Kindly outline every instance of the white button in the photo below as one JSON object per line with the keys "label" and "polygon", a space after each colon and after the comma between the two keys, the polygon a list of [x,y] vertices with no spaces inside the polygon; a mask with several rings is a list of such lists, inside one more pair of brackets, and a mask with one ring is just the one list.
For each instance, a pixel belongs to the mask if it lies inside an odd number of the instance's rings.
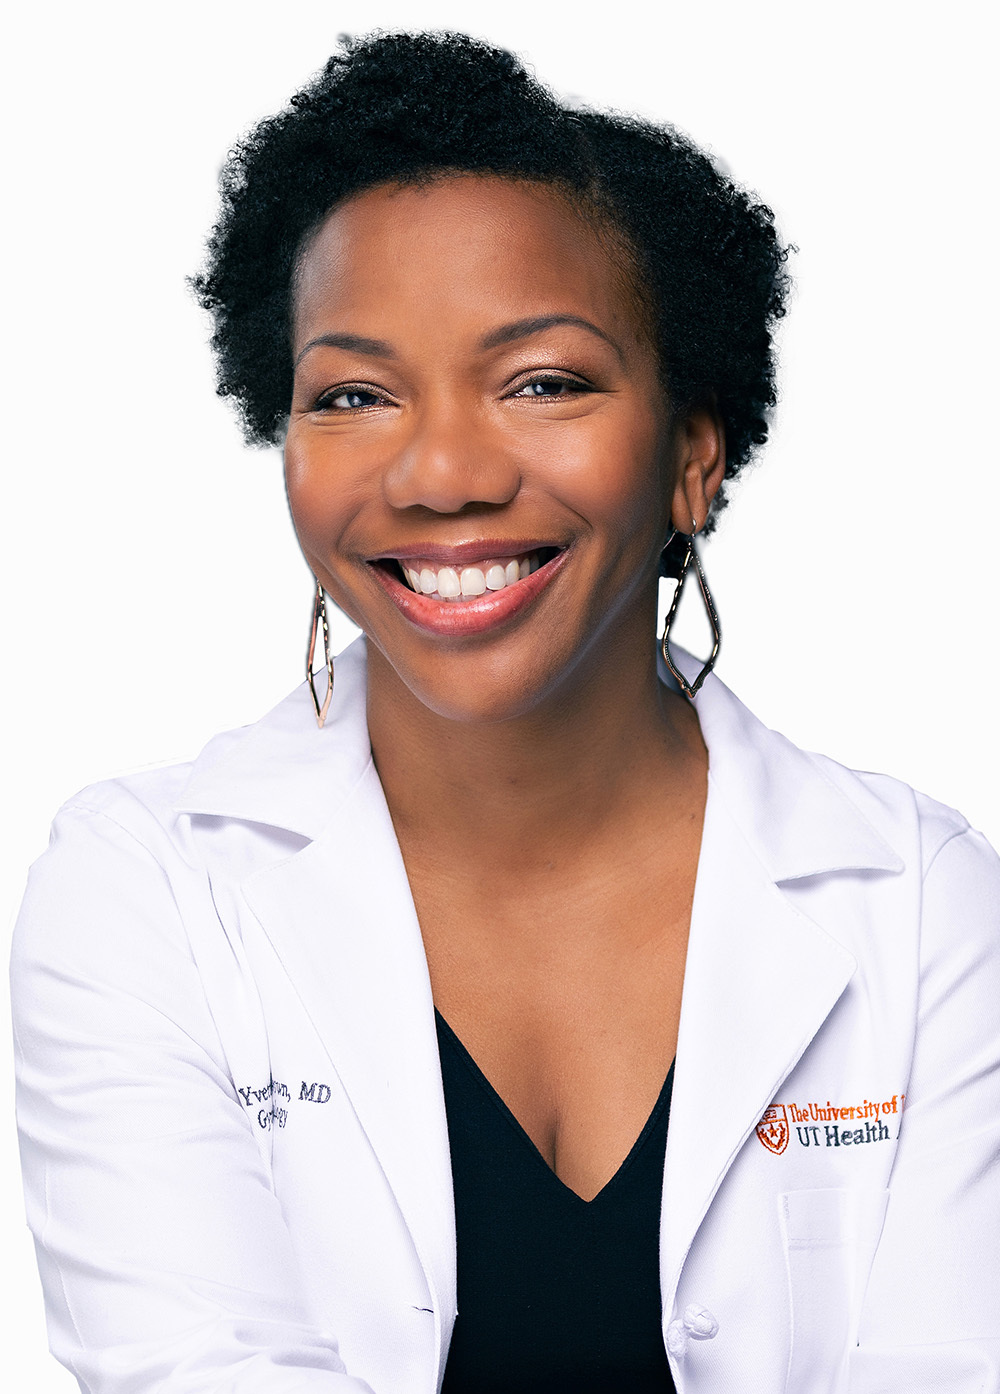
{"label": "white button", "polygon": [[697,1303],[690,1303],[685,1310],[683,1320],[683,1326],[692,1338],[698,1340],[706,1340],[714,1338],[718,1331],[719,1327],[718,1321],[710,1311],[702,1305]]}
{"label": "white button", "polygon": [[717,1334],[719,1327],[718,1321],[710,1311],[700,1303],[689,1303],[685,1309],[683,1317],[672,1320],[668,1326],[665,1335],[665,1343],[668,1354],[679,1360],[687,1355],[689,1339],[700,1340],[710,1340]]}

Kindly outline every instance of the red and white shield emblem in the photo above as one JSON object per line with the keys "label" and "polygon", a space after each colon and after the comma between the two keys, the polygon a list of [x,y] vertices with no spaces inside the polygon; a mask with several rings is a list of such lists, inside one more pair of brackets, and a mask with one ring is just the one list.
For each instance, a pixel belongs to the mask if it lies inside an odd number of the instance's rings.
{"label": "red and white shield emblem", "polygon": [[784,1152],[788,1144],[790,1134],[785,1105],[776,1104],[769,1107],[756,1127],[756,1133],[761,1143],[774,1154],[780,1154]]}

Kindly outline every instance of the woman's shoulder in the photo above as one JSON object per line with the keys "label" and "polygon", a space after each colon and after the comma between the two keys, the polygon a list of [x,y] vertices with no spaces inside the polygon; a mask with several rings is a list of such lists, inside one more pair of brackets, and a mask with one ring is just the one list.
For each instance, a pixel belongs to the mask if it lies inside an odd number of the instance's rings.
{"label": "woman's shoulder", "polygon": [[338,658],[334,700],[322,730],[317,727],[307,686],[303,682],[256,722],[214,735],[194,759],[144,768],[90,784],[70,797],[55,814],[49,852],[58,844],[102,837],[144,848],[158,859],[200,860],[209,828],[257,827],[310,840],[316,837],[371,763],[366,720],[364,648],[354,643]]}
{"label": "woman's shoulder", "polygon": [[120,971],[122,947],[142,941],[145,956],[154,942],[183,958],[188,956],[187,940],[196,925],[205,923],[219,871],[247,872],[266,859],[289,854],[288,840],[262,838],[253,824],[228,826],[226,817],[200,819],[188,806],[191,791],[197,804],[200,792],[216,790],[223,816],[226,812],[222,791],[233,787],[237,770],[246,786],[259,788],[281,774],[266,761],[274,712],[253,724],[215,735],[196,758],[123,773],[88,785],[67,799],[54,815],[47,847],[31,866],[12,942],[12,971],[23,978],[33,967],[56,960],[90,973]]}
{"label": "woman's shoulder", "polygon": [[48,852],[68,841],[105,837],[153,850],[176,843],[180,809],[184,794],[195,776],[216,769],[253,729],[252,725],[219,733],[211,739],[197,756],[186,760],[160,763],[120,773],[87,785],[66,799],[54,814]]}
{"label": "woman's shoulder", "polygon": [[913,831],[918,835],[921,871],[926,872],[947,843],[960,836],[989,846],[983,835],[973,828],[963,813],[890,774],[849,767],[824,754],[811,751],[803,751],[822,777],[839,789],[892,844],[909,846]]}
{"label": "woman's shoulder", "polygon": [[972,849],[990,875],[997,876],[997,855],[962,813],[891,775],[852,768],[830,756],[805,749],[757,718],[724,683],[713,675],[697,698],[698,713],[709,754],[710,775],[749,838],[778,880],[789,880],[823,871],[866,869],[926,874],[950,842],[958,840]]}

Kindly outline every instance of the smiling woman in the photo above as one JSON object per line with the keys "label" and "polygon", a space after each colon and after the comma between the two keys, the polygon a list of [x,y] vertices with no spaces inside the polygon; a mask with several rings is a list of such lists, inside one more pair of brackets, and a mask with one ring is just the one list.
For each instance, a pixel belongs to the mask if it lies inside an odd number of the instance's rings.
{"label": "smiling woman", "polygon": [[[458,35],[397,35],[347,43],[314,84],[237,146],[223,175],[223,208],[196,291],[214,316],[220,390],[236,402],[249,440],[282,442],[291,515],[317,585],[306,683],[253,727],[216,738],[195,762],[87,789],[61,811],[51,849],[34,867],[14,946],[23,1166],[55,1351],[92,1394],[148,1391],[363,1394],[636,1394],[757,1388],[770,1394],[1000,1389],[1000,1303],[990,1234],[998,1235],[998,861],[960,815],[898,783],[804,753],[754,719],[710,669],[654,633],[659,580],[695,577],[719,639],[694,537],[711,528],[730,480],[765,439],[774,393],[771,335],[788,287],[772,215],[673,130],[558,105],[509,54]],[[364,632],[342,656],[329,652],[328,595]]]}
{"label": "smiling woman", "polygon": [[387,695],[376,724],[413,705],[407,725],[427,710],[456,719],[502,720],[536,707],[539,690],[578,689],[585,673],[603,666],[610,646],[619,645],[649,661],[650,607],[673,502],[681,520],[705,515],[723,470],[720,427],[707,411],[673,422],[660,381],[657,358],[602,238],[562,195],[536,183],[452,174],[417,187],[383,187],[355,196],[330,214],[299,262],[294,312],[295,378],[285,449],[289,499],[304,553],[320,583],[371,639],[381,676],[371,690]]}

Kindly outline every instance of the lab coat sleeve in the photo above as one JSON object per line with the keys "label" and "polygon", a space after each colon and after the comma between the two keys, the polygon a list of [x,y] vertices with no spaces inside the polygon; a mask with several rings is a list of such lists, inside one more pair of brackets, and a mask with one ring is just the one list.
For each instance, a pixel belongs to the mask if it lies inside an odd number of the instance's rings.
{"label": "lab coat sleeve", "polygon": [[980,834],[967,830],[947,840],[930,865],[925,879],[921,928],[919,1004],[915,1047],[884,1226],[868,1282],[856,1350],[850,1355],[850,1394],[995,1394],[1000,1390],[1000,861]]}
{"label": "lab coat sleeve", "polygon": [[11,968],[17,1068],[17,1106],[28,1219],[35,1238],[53,1352],[89,1394],[370,1394],[369,1385],[346,1374],[332,1333],[318,1329],[307,1317],[289,1236],[245,1112],[238,1101],[180,919],[171,878],[142,842],[102,811],[71,805],[56,820],[49,849],[32,869],[14,940]]}

